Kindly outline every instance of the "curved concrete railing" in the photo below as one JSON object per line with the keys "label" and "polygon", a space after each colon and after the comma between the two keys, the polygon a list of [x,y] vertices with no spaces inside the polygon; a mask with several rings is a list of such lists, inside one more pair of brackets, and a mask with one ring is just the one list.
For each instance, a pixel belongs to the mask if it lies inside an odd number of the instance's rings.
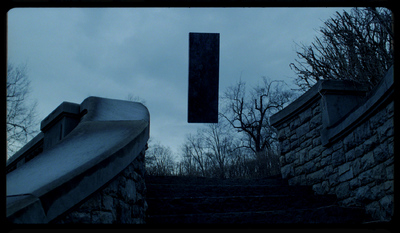
{"label": "curved concrete railing", "polygon": [[7,219],[14,223],[46,223],[58,217],[88,197],[110,181],[132,162],[146,146],[149,136],[149,128],[150,120],[149,113],[146,107],[139,103],[94,97],[89,97],[83,101],[80,107],[81,118],[79,123],[68,135],[49,149],[44,151],[36,157],[7,174],[6,180],[7,198]]}

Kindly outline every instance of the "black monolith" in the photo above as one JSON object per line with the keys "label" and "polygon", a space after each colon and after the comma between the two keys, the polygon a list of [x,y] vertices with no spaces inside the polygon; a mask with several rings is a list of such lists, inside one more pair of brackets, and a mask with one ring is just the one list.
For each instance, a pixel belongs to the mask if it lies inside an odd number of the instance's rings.
{"label": "black monolith", "polygon": [[219,80],[219,33],[189,33],[189,77],[188,100],[188,123],[218,123],[218,102]]}

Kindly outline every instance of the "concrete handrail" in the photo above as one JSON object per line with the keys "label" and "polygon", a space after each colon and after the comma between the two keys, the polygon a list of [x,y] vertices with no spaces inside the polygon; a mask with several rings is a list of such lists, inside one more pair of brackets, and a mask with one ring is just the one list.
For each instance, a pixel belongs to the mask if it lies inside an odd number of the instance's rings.
{"label": "concrete handrail", "polygon": [[6,178],[7,198],[7,211],[6,216],[9,221],[15,223],[45,223],[50,222],[80,203],[109,182],[132,162],[146,146],[149,136],[149,128],[150,120],[149,113],[146,107],[139,103],[95,97],[89,97],[83,101],[80,107],[81,113],[85,113],[80,120],[79,124],[62,140],[27,163],[8,173]]}

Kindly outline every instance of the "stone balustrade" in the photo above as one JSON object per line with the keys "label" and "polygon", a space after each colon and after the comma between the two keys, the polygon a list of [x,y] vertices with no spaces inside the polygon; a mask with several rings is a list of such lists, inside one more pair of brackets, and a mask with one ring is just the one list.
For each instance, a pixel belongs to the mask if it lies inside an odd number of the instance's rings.
{"label": "stone balustrade", "polygon": [[42,121],[42,132],[12,157],[7,164],[6,189],[7,193],[6,204],[7,202],[6,216],[8,221],[14,223],[144,223],[147,206],[145,199],[145,193],[146,189],[144,179],[145,170],[144,159],[149,133],[150,116],[147,108],[139,103],[95,97],[89,97],[80,104],[64,102]]}
{"label": "stone balustrade", "polygon": [[278,131],[278,138],[280,142],[281,152],[280,157],[282,177],[292,185],[312,185],[314,191],[318,194],[336,194],[342,206],[362,206],[375,220],[388,221],[393,217],[394,179],[394,129],[393,66],[376,88],[369,93],[361,86],[355,83],[347,81],[327,80],[320,81],[308,91],[284,109],[271,117],[271,123]]}

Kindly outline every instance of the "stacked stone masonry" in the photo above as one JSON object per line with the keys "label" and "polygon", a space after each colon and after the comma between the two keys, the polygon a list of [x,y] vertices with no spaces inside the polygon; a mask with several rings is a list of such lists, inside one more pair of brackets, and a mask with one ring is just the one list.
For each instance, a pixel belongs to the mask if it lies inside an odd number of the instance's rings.
{"label": "stacked stone masonry", "polygon": [[117,223],[126,224],[145,224],[145,213],[147,209],[147,203],[145,199],[146,187],[144,178],[145,172],[144,160],[145,152],[143,151],[135,160],[114,179],[102,189],[95,193],[87,200],[59,219],[54,222],[59,223],[68,223],[113,224]]}
{"label": "stacked stone masonry", "polygon": [[[381,221],[387,221],[392,220],[394,205],[394,104],[392,95],[387,93],[391,91],[388,87],[386,92],[386,99],[382,97],[372,108],[363,108],[371,111],[350,125],[352,130],[341,130],[344,132],[334,141],[323,142],[323,134],[332,128],[338,127],[347,118],[352,117],[353,111],[364,107],[362,104],[353,109],[333,126],[325,125],[322,117],[326,117],[326,111],[321,91],[301,104],[294,103],[296,109],[290,114],[277,114],[271,121],[278,131],[278,138],[280,142],[281,150],[280,158],[282,177],[288,180],[290,185],[311,185],[317,194],[335,194],[343,206],[359,206],[364,207],[367,213],[374,219]],[[365,96],[364,106],[371,96]],[[285,120],[281,117],[285,115]]]}
{"label": "stacked stone masonry", "polygon": [[145,213],[147,209],[147,203],[145,199],[146,189],[144,177],[145,173],[144,157],[149,137],[150,116],[147,108],[141,103],[90,96],[80,104],[64,102],[60,105],[41,122],[41,132],[7,161],[6,169],[7,173],[7,196],[6,200],[7,208],[6,212],[7,220],[11,223],[145,223]]}

